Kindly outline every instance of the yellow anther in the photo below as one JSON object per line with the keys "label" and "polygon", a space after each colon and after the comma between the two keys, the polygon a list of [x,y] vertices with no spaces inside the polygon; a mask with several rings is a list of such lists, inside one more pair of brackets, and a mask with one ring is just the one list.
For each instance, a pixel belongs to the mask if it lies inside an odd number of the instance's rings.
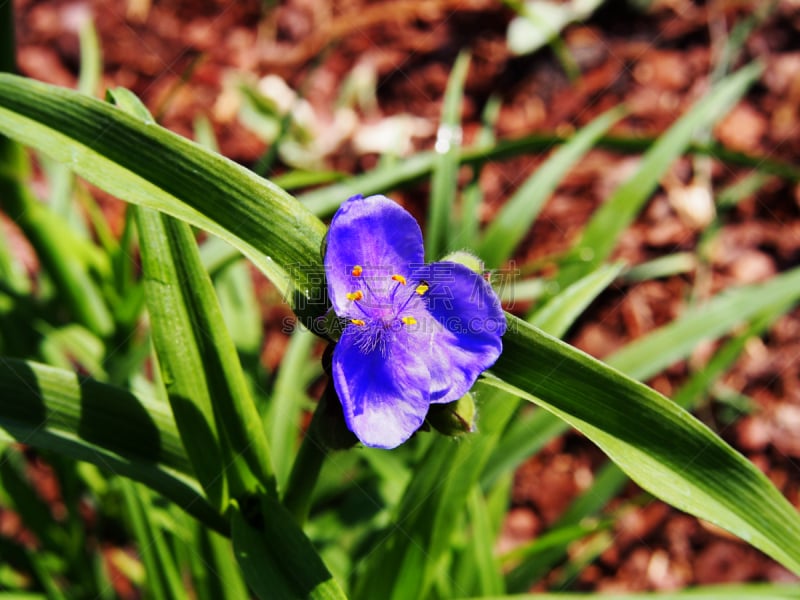
{"label": "yellow anther", "polygon": [[357,265],[353,267],[351,271],[351,275],[355,277],[360,277],[362,274],[363,270],[362,266],[358,265]]}
{"label": "yellow anther", "polygon": [[351,301],[358,301],[362,299],[363,295],[362,291],[358,290],[357,291],[349,293],[346,294],[347,299]]}
{"label": "yellow anther", "polygon": [[422,283],[415,288],[415,292],[420,296],[426,293],[429,289],[429,285],[425,283]]}
{"label": "yellow anther", "polygon": [[406,285],[406,278],[403,276],[399,274],[395,274],[391,276],[391,279],[400,283],[403,285]]}
{"label": "yellow anther", "polygon": [[410,326],[411,325],[415,325],[417,322],[415,318],[411,316],[406,316],[401,318],[401,321],[405,324]]}
{"label": "yellow anther", "polygon": [[363,326],[365,325],[365,321],[360,319],[351,319],[351,323],[358,326]]}

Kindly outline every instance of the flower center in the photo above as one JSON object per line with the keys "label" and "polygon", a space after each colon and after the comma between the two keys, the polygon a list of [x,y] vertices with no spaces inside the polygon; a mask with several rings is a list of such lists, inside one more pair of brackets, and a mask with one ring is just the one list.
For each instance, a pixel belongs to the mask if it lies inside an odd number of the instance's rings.
{"label": "flower center", "polygon": [[351,269],[353,289],[345,294],[350,306],[345,316],[354,327],[352,331],[357,336],[356,344],[365,354],[378,349],[385,355],[386,343],[400,332],[417,324],[420,313],[424,309],[418,300],[429,290],[429,283],[422,281],[410,286],[405,276],[395,273],[388,277],[385,275],[370,277],[365,276],[363,266],[357,265]]}

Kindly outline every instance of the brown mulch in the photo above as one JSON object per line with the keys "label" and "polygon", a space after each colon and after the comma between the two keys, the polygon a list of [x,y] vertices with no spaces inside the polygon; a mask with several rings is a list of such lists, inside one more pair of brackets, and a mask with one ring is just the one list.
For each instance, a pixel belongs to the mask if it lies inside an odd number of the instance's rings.
{"label": "brown mulch", "polygon": [[[468,144],[479,130],[481,110],[492,93],[503,97],[497,129],[499,139],[541,132],[569,133],[622,102],[631,113],[612,130],[619,135],[659,135],[710,88],[710,75],[730,28],[752,13],[759,2],[657,0],[642,14],[623,1],[609,1],[588,22],[570,25],[562,38],[582,74],[572,83],[550,49],[525,57],[511,56],[504,42],[511,11],[491,0],[369,1],[291,0],[269,10],[259,1],[61,1],[16,0],[20,69],[26,76],[75,87],[79,63],[78,31],[86,18],[93,18],[101,40],[104,68],[101,87],[126,86],[139,95],[164,125],[191,138],[196,117],[211,119],[222,154],[252,166],[267,146],[236,119],[237,101],[231,94],[231,77],[278,75],[307,99],[325,128],[331,125],[341,84],[357,65],[367,65],[377,76],[377,105],[358,115],[365,123],[405,112],[429,121],[432,129],[415,140],[417,148],[431,148],[449,71],[460,49],[470,47],[473,57],[463,104],[464,138]],[[592,305],[567,337],[570,342],[600,358],[680,315],[692,298],[703,299],[728,287],[761,281],[800,264],[800,187],[776,178],[724,215],[716,241],[703,250],[703,271],[635,284],[617,284]],[[608,591],[661,590],[721,582],[798,580],[773,561],[726,533],[657,502],[636,504],[637,490],[632,484],[611,508],[620,515],[613,529],[614,544],[574,582],[576,588]],[[761,468],[796,507],[800,503],[800,311],[795,310],[777,320],[762,340],[753,340],[720,385],[753,399],[754,410],[734,420],[725,404],[709,403],[698,415]],[[729,149],[797,164],[800,151],[800,8],[796,1],[782,0],[746,41],[738,65],[759,58],[766,67],[758,83],[714,129],[715,137]],[[541,534],[591,482],[603,456],[577,434],[568,434],[525,463],[517,475],[501,547],[507,549]],[[615,256],[634,264],[678,251],[696,251],[710,214],[686,209],[683,200],[705,176],[716,191],[746,176],[745,168],[679,159],[636,223],[625,233]],[[635,169],[639,159],[595,149],[563,181],[514,258],[523,267],[567,248],[595,208]],[[480,178],[485,199],[480,218],[487,223],[543,157],[525,156],[486,166]],[[649,383],[668,395],[707,361],[715,345],[702,345],[690,359],[672,367]],[[353,173],[374,166],[376,155],[360,153],[346,138],[327,159],[329,166]],[[286,340],[281,333],[270,332],[264,354],[271,364],[278,361]],[[418,212],[427,192],[419,187],[395,196]]]}

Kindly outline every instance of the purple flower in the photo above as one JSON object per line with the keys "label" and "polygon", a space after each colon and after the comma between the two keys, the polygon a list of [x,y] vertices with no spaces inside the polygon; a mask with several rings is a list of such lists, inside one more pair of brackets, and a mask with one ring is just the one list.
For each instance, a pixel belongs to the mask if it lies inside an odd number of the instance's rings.
{"label": "purple flower", "polygon": [[327,236],[327,248],[324,260],[328,291],[335,313],[346,323],[332,357],[332,377],[349,429],[367,446],[392,449],[405,441],[422,425],[431,403],[448,403],[459,399],[470,389],[481,372],[493,365],[501,352],[506,323],[498,298],[485,280],[467,267],[453,262],[424,263],[423,238],[418,224],[408,212],[385,196],[363,197],[359,195],[345,201],[334,216]]}

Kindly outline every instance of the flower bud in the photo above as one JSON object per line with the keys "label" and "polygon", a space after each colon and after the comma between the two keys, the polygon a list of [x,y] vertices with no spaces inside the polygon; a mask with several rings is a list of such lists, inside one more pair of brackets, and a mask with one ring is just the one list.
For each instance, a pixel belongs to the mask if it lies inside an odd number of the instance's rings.
{"label": "flower bud", "polygon": [[452,436],[461,435],[474,432],[475,428],[476,408],[472,395],[468,392],[457,401],[445,404],[432,404],[427,415],[427,420],[433,428],[445,435]]}
{"label": "flower bud", "polygon": [[482,260],[468,251],[461,250],[459,251],[454,251],[442,258],[442,262],[451,262],[463,265],[479,275],[483,275],[485,266]]}

